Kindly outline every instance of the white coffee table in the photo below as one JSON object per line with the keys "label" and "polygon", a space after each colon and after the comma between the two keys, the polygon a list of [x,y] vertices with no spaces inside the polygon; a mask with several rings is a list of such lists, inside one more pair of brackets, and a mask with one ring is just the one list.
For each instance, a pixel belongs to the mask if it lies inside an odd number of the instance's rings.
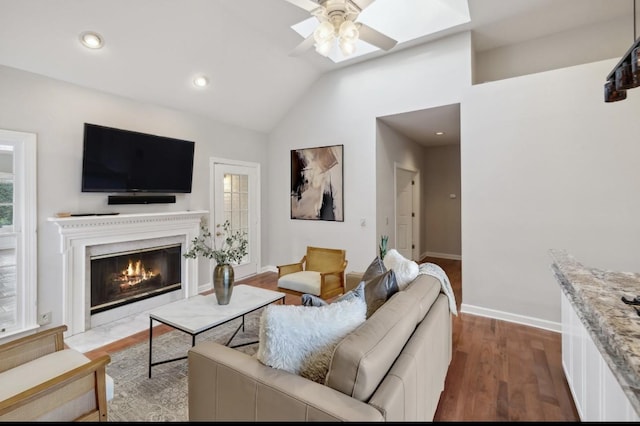
{"label": "white coffee table", "polygon": [[[244,284],[234,285],[230,302],[226,305],[219,305],[215,294],[199,295],[167,304],[150,311],[149,348],[149,379],[151,375],[152,366],[188,358],[186,356],[153,362],[152,355],[153,322],[154,320],[186,333],[192,336],[192,346],[195,346],[195,338],[199,334],[238,318],[242,317],[242,322],[226,343],[227,347],[241,328],[244,332],[244,316],[279,300],[283,305],[287,294]],[[237,347],[255,343],[251,342],[229,347]]]}

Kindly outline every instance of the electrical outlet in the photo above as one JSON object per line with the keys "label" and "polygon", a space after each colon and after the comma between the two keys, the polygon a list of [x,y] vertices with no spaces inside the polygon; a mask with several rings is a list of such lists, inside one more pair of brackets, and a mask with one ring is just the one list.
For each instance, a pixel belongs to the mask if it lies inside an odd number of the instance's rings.
{"label": "electrical outlet", "polygon": [[39,314],[39,318],[38,323],[40,325],[46,325],[51,323],[51,317],[52,313],[50,312],[47,312]]}

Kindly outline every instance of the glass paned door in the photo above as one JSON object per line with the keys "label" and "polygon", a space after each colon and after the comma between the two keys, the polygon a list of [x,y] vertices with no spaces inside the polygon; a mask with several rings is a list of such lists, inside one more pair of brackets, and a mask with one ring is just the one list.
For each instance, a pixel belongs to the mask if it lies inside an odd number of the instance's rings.
{"label": "glass paned door", "polygon": [[232,231],[238,230],[246,233],[248,237],[248,253],[239,265],[234,265],[235,279],[257,274],[260,261],[259,202],[259,165],[251,163],[235,163],[229,160],[212,159],[213,179],[212,186],[213,190],[211,219],[212,229],[217,224],[222,224],[226,220],[230,221]]}
{"label": "glass paned door", "polygon": [[[232,232],[239,231],[249,235],[249,204],[248,200],[249,194],[249,176],[245,174],[224,173],[223,178],[223,192],[224,202],[223,206],[224,212],[224,220],[230,222]],[[249,255],[247,254],[241,263],[247,262]]]}

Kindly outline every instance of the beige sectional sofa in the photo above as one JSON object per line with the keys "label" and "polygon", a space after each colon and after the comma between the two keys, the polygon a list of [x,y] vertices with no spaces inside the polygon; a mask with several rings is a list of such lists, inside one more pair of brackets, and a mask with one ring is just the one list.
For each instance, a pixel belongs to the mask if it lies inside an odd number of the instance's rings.
{"label": "beige sectional sofa", "polygon": [[[356,329],[340,341],[334,351],[324,385],[287,372],[263,365],[257,358],[213,342],[202,342],[191,348],[188,355],[189,369],[189,421],[429,421],[433,419],[444,384],[452,353],[452,322],[448,298],[441,291],[440,281],[430,275],[419,275],[405,289],[395,294]],[[347,273],[347,290],[357,285],[359,276]]]}

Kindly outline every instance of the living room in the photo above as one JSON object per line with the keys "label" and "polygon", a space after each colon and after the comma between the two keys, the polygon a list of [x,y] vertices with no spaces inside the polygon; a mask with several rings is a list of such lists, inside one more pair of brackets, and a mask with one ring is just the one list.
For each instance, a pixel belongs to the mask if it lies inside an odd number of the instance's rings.
{"label": "living room", "polygon": [[[381,117],[460,104],[461,251],[452,255],[464,256],[462,312],[559,332],[561,328],[560,288],[551,270],[550,248],[564,249],[586,265],[614,271],[638,271],[640,201],[634,197],[640,148],[634,139],[640,130],[636,114],[640,105],[638,94],[630,90],[626,101],[603,103],[604,79],[632,42],[631,2],[623,2],[630,12],[619,18],[476,54],[473,32],[465,31],[322,74],[307,86],[295,88],[290,108],[268,126],[254,122],[251,128],[227,117],[217,120],[189,110],[176,109],[127,96],[116,95],[65,81],[64,74],[55,78],[28,71],[29,64],[0,66],[0,128],[37,134],[37,313],[51,312],[51,326],[63,324],[63,266],[58,229],[48,220],[58,213],[152,213],[210,210],[210,158],[231,159],[260,165],[260,272],[274,269],[276,265],[298,260],[308,245],[345,248],[351,271],[364,271],[376,254],[380,235],[393,235],[393,163],[414,169],[423,169],[422,147],[378,122]],[[173,204],[109,206],[105,194],[82,193],[80,189],[84,122],[195,141],[193,192],[179,195]],[[292,220],[290,216],[290,150],[336,144],[344,145],[344,222]],[[210,263],[202,259],[198,264],[198,288],[210,286]],[[97,62],[87,68],[96,71],[110,59],[92,55]],[[11,41],[1,44],[0,57],[10,57]],[[116,69],[120,75],[138,75],[135,68]],[[11,1],[2,1],[0,9],[13,8]],[[387,149],[390,143],[406,149]],[[234,110],[245,106],[229,105]]]}

